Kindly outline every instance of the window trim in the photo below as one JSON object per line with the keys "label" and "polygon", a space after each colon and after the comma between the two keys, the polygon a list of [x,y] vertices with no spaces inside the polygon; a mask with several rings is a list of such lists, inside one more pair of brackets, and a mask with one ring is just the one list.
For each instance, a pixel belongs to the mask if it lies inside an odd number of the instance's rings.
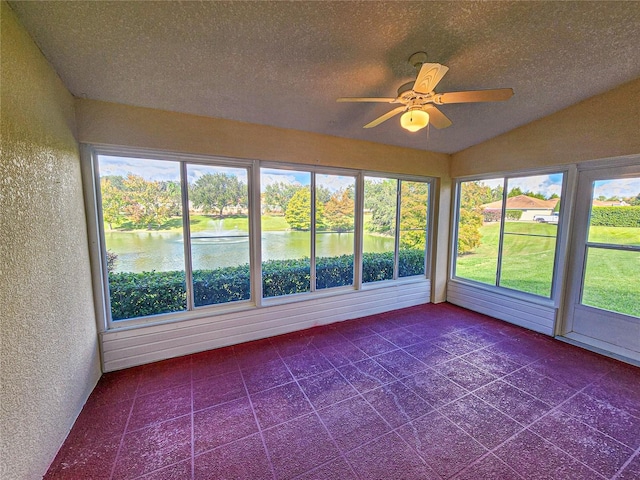
{"label": "window trim", "polygon": [[[358,291],[431,281],[430,267],[434,250],[432,225],[436,214],[434,198],[437,179],[433,177],[360,170],[347,168],[226,157],[214,155],[201,155],[152,149],[94,144],[81,144],[81,166],[83,179],[95,307],[99,333],[133,329],[151,325],[159,325],[217,316],[276,305],[300,302],[335,295],[344,295],[346,291]],[[101,199],[98,159],[99,155],[178,162],[180,166],[180,175],[183,227],[183,235],[189,234],[189,227],[185,228],[184,223],[189,221],[188,213],[188,193],[184,186],[187,164],[245,168],[248,172],[248,185],[250,269],[251,274],[250,299],[227,303],[195,307],[191,298],[191,309],[112,321],[106,258],[103,253],[106,246]],[[337,287],[276,297],[262,298],[262,271],[260,205],[260,176],[262,168],[285,169],[321,174],[351,176],[355,179],[354,253],[354,285]],[[362,283],[362,266],[364,187],[364,176],[369,176],[428,183],[429,187],[424,274],[365,284]],[[398,242],[399,230],[394,241]],[[316,204],[312,201],[312,213]],[[185,272],[185,278],[193,272]]]}

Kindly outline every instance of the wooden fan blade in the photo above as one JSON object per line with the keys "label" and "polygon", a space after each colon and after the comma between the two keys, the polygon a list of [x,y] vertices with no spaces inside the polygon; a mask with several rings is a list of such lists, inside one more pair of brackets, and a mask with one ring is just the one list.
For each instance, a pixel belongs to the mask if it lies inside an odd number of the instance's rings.
{"label": "wooden fan blade", "polygon": [[337,99],[337,102],[372,102],[389,103],[393,103],[397,98],[375,97],[371,98],[367,97],[342,97]]}
{"label": "wooden fan blade", "polygon": [[432,105],[428,105],[424,107],[424,111],[429,114],[429,123],[433,125],[436,128],[441,129],[446,128],[452,125],[451,120],[438,109]]}
{"label": "wooden fan blade", "polygon": [[376,126],[380,124],[398,114],[406,110],[406,106],[402,106],[394,109],[381,116],[364,126],[363,128],[371,128]]}
{"label": "wooden fan blade", "polygon": [[483,90],[473,91],[451,92],[439,94],[435,96],[435,103],[440,104],[462,103],[483,102],[504,101],[509,99],[514,94],[513,89],[509,88],[504,88],[502,89]]}
{"label": "wooden fan blade", "polygon": [[424,63],[421,68],[413,87],[413,91],[422,94],[427,94],[433,91],[436,86],[447,72],[449,68],[443,65],[435,63]]}

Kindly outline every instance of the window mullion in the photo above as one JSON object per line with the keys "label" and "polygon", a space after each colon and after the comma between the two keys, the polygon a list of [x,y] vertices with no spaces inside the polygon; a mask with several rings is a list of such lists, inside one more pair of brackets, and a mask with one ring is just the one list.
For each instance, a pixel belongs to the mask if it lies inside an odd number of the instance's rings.
{"label": "window mullion", "polygon": [[262,233],[261,216],[261,190],[260,171],[257,160],[250,169],[248,178],[249,182],[249,213],[250,269],[251,295],[256,306],[260,306],[262,302],[263,289],[262,276],[262,252],[261,237]]}
{"label": "window mullion", "polygon": [[187,170],[187,163],[181,160],[180,166],[181,201],[182,205],[183,239],[185,271],[185,279],[187,310],[194,310],[193,274],[192,269],[191,244],[191,237],[189,213],[188,184]]}
{"label": "window mullion", "polygon": [[310,234],[311,238],[310,247],[310,291],[313,292],[316,290],[316,173],[311,171],[310,186],[311,190],[310,195]]}
{"label": "window mullion", "polygon": [[355,193],[354,244],[354,287],[357,291],[362,288],[363,260],[363,245],[364,233],[363,229],[364,221],[364,176],[361,171],[356,178]]}
{"label": "window mullion", "polygon": [[396,201],[395,229],[394,248],[394,264],[393,279],[395,280],[399,278],[399,244],[400,230],[401,198],[401,184],[402,180],[397,180]]}
{"label": "window mullion", "polygon": [[495,285],[500,287],[500,282],[502,262],[502,257],[504,236],[504,232],[506,213],[506,207],[508,196],[508,179],[505,177],[503,185],[503,192],[501,210],[500,228],[498,246],[498,255],[496,269],[496,281]]}

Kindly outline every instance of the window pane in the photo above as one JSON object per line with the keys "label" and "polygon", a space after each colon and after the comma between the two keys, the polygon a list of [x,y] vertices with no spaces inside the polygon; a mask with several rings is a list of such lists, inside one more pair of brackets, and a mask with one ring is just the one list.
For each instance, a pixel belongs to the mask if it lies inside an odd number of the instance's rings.
{"label": "window pane", "polygon": [[399,244],[399,260],[398,277],[404,277],[425,274],[425,260],[428,198],[429,190],[429,184],[422,182],[401,181],[400,233]]}
{"label": "window pane", "polygon": [[603,243],[619,245],[631,245],[640,246],[640,177],[631,178],[604,180],[594,182],[588,241],[594,243]]}
{"label": "window pane", "polygon": [[496,281],[502,201],[503,178],[486,180],[461,182],[457,232],[457,251],[455,271],[455,276],[489,284],[495,285]]}
{"label": "window pane", "polygon": [[250,299],[249,239],[247,170],[241,168],[219,167],[190,164],[186,166],[189,185],[189,221],[191,237],[191,254],[192,260],[194,303],[196,307]]}
{"label": "window pane", "polygon": [[[511,234],[505,233],[503,243],[503,252],[501,269],[500,286],[518,290],[550,298],[553,274],[555,245],[556,245],[555,236],[535,236],[523,234]],[[553,228],[547,224],[546,228]]]}
{"label": "window pane", "polygon": [[316,289],[353,285],[355,193],[355,177],[332,175],[316,174]]}
{"label": "window pane", "polygon": [[582,297],[582,303],[589,306],[633,316],[640,317],[640,280],[639,276],[640,268],[640,252],[632,251],[610,250],[606,249],[589,247],[587,253],[587,261],[585,270]]}
{"label": "window pane", "polygon": [[119,320],[177,311],[186,310],[186,295],[184,265],[184,252],[180,187],[180,166],[177,162],[106,156],[98,156],[106,249],[108,277],[112,319]]}
{"label": "window pane", "polygon": [[311,206],[310,173],[290,170],[270,169],[261,169],[261,189],[262,267],[263,297],[272,297],[310,291],[311,221]]}
{"label": "window pane", "polygon": [[364,220],[363,243],[363,283],[393,279],[394,269],[395,235],[398,181],[394,179],[389,179],[374,177],[365,177],[364,186]]}
{"label": "window pane", "polygon": [[556,242],[563,175],[559,174],[541,175],[507,179],[507,197],[504,222],[504,233],[500,279],[500,286],[506,287],[550,298],[555,260]]}

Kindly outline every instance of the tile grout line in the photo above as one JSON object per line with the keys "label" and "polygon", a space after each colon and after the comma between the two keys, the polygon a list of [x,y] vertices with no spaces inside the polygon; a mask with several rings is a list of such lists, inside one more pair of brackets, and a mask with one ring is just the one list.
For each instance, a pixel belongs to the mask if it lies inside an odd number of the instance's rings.
{"label": "tile grout line", "polygon": [[135,391],[133,397],[133,399],[124,429],[121,436],[120,442],[118,448],[111,470],[109,477],[110,480],[113,480],[120,455],[124,442],[125,437],[127,433],[129,423],[131,419],[138,395],[138,391],[140,383],[141,378],[138,378]]}
{"label": "tile grout line", "polygon": [[640,447],[638,447],[635,452],[634,452],[611,478],[611,480],[614,480],[620,477],[620,476],[624,471],[625,468],[635,460],[633,459],[640,459]]}
{"label": "tile grout line", "polygon": [[[261,426],[256,413],[251,395],[248,389],[244,373],[242,369],[237,361],[236,355],[234,350],[234,357],[238,366],[245,391],[254,418],[266,457],[269,464],[269,468],[273,479],[277,479],[275,468],[271,459],[271,454],[266,444],[262,427]],[[255,434],[250,434],[242,438],[246,438]],[[237,439],[236,441],[241,439]],[[221,447],[222,445],[218,446]]]}
{"label": "tile grout line", "polygon": [[[349,463],[345,455],[339,447],[334,437],[319,414],[318,410],[315,406],[310,400],[307,394],[304,390],[300,385],[298,380],[292,372],[290,368],[282,356],[280,352],[276,346],[276,351],[278,355],[294,380],[294,381],[300,390],[311,407],[313,412],[320,423],[323,427],[325,431],[329,436],[339,454],[339,456],[343,459],[350,470],[353,474],[355,478],[361,478],[354,469],[350,462]],[[320,465],[306,472],[300,474],[295,477],[296,478],[309,472],[315,470],[323,465],[324,465],[329,463],[339,457],[335,457]],[[332,362],[327,359],[314,345],[309,345],[311,346],[322,355],[338,374],[342,376],[340,372],[334,367]],[[316,375],[322,374],[324,372],[321,372]],[[354,396],[348,398],[356,397]]]}
{"label": "tile grout line", "polygon": [[195,478],[195,417],[194,412],[195,408],[194,397],[194,388],[193,365],[193,356],[191,356],[190,369],[190,387],[190,399],[191,409],[190,407],[191,427],[191,479],[194,480]]}

